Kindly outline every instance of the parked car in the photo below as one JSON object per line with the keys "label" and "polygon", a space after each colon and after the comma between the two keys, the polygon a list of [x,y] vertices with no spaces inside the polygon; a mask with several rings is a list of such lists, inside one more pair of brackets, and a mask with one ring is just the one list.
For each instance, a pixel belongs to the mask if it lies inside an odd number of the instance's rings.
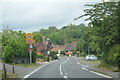
{"label": "parked car", "polygon": [[91,60],[89,61],[97,60],[97,57],[94,55],[87,55],[86,58],[86,60]]}

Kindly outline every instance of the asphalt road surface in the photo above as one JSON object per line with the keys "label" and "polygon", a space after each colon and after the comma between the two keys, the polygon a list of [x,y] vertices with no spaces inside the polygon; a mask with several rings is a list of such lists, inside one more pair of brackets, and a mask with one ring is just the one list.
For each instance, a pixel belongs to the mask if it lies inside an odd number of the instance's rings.
{"label": "asphalt road surface", "polygon": [[75,57],[61,57],[60,60],[57,60],[49,63],[37,69],[24,77],[25,78],[62,78],[66,79],[75,78],[106,78],[105,80],[109,77],[107,77],[102,75],[100,75],[97,73],[91,71],[87,69],[86,68],[86,67],[76,60]]}

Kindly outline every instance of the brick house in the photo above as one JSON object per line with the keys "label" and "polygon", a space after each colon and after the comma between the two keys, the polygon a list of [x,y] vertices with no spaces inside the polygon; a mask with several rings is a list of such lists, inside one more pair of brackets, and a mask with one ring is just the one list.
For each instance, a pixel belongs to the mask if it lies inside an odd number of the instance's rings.
{"label": "brick house", "polygon": [[49,50],[53,47],[49,47],[51,46],[51,44],[48,40],[47,41],[45,37],[43,37],[43,41],[41,42],[35,42],[35,46],[37,50],[37,55],[43,54],[47,54],[47,51],[51,51]]}

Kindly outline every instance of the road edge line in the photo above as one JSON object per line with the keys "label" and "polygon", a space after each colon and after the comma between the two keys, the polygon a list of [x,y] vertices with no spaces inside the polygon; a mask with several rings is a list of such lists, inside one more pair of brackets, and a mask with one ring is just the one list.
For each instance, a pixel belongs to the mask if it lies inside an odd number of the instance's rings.
{"label": "road edge line", "polygon": [[106,75],[102,73],[101,73],[88,69],[89,72],[96,74],[100,76],[102,76],[108,78],[114,78],[108,75]]}
{"label": "road edge line", "polygon": [[24,76],[21,80],[25,79],[23,78],[28,78],[29,76],[37,71],[43,67],[47,65],[46,63],[45,65],[43,65],[39,67],[33,71]]}

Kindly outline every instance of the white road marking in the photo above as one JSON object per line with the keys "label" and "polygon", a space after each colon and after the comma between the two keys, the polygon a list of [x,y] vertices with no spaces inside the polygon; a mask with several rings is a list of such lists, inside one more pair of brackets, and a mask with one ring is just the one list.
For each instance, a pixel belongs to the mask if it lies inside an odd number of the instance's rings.
{"label": "white road marking", "polygon": [[88,70],[89,69],[83,68],[82,69],[90,72],[98,75],[101,76],[108,78],[114,78],[109,76],[108,76],[97,72]]}
{"label": "white road marking", "polygon": [[65,79],[69,77],[65,76],[64,76]]}
{"label": "white road marking", "polygon": [[82,69],[87,71],[89,69],[83,68]]}
{"label": "white road marking", "polygon": [[[27,78],[32,74],[34,73],[43,67],[47,65],[47,64],[44,65],[36,69],[32,72],[23,77],[23,78]],[[22,78],[21,80],[23,80]]]}
{"label": "white road marking", "polygon": [[65,73],[66,75],[68,74],[66,73]]}
{"label": "white road marking", "polygon": [[87,67],[82,64],[81,65],[81,66],[85,68]]}
{"label": "white road marking", "polygon": [[62,70],[61,71],[62,66],[60,64],[60,74],[63,75]]}
{"label": "white road marking", "polygon": [[108,78],[113,78],[111,77],[97,72],[91,71],[90,71],[92,73],[102,76]]}
{"label": "white road marking", "polygon": [[66,60],[60,64],[60,74],[63,75],[62,69],[62,65],[68,61],[69,59],[67,56],[67,60]]}
{"label": "white road marking", "polygon": [[79,61],[78,64],[80,64]]}

